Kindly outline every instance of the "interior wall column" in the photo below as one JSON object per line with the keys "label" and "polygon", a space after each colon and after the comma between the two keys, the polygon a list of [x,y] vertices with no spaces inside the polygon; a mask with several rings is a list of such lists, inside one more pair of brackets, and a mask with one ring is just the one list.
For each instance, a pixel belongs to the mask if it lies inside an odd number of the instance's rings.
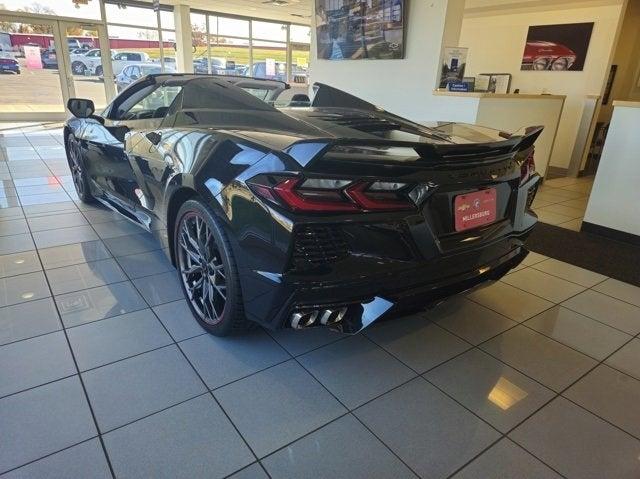
{"label": "interior wall column", "polygon": [[[446,4],[444,20],[444,26],[442,34],[442,38],[441,47],[455,47],[459,45],[465,6],[465,0],[447,0]],[[434,82],[438,82],[440,77],[440,70],[437,70]],[[442,49],[441,49],[439,65],[442,65]]]}
{"label": "interior wall column", "polygon": [[193,57],[192,34],[190,19],[190,7],[187,5],[174,5],[175,34],[176,38],[176,57],[177,71],[185,73],[193,73]]}

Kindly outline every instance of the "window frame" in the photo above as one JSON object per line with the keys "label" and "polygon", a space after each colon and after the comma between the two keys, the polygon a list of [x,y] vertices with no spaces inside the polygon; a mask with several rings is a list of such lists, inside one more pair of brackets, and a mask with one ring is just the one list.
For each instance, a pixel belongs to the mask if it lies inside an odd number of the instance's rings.
{"label": "window frame", "polygon": [[[269,42],[275,44],[282,44],[285,48],[285,60],[276,60],[277,63],[285,63],[286,74],[284,80],[291,84],[294,80],[292,52],[294,45],[308,45],[305,43],[291,41],[291,26],[307,28],[311,29],[311,26],[292,22],[281,21],[255,17],[227,14],[210,10],[194,9],[190,9],[190,15],[204,15],[205,23],[205,31],[203,32],[207,45],[207,49],[206,56],[201,56],[211,64],[213,57],[210,46],[218,44],[217,38],[227,38],[248,41],[249,55],[249,61],[247,68],[253,78],[254,64],[262,60],[258,60],[254,58],[254,48],[260,48],[254,44],[257,42]],[[253,22],[270,23],[286,27],[285,31],[286,35],[284,40],[280,40],[261,38],[253,34]],[[248,36],[225,35],[220,33],[219,19],[233,19],[247,21],[249,22],[249,32]],[[201,18],[197,18],[198,22],[191,25],[196,24],[200,25]],[[309,51],[310,49],[310,36],[309,38]],[[216,22],[210,22],[215,18]]]}

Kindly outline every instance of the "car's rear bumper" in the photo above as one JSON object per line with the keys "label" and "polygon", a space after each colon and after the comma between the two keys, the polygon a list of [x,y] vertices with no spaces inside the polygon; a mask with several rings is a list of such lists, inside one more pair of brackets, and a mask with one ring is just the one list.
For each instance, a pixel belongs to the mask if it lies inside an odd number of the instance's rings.
{"label": "car's rear bumper", "polygon": [[[472,250],[414,265],[402,270],[381,265],[378,271],[370,271],[358,278],[330,281],[307,281],[303,278],[286,276],[263,278],[273,285],[255,300],[255,304],[248,304],[246,310],[250,318],[266,327],[274,329],[290,327],[295,314],[316,311],[318,315],[317,327],[324,310],[336,311],[346,307],[344,319],[332,327],[351,333],[356,332],[384,315],[396,312],[421,309],[438,303],[451,296],[480,287],[499,279],[523,260],[528,253],[523,243],[528,231],[516,237],[505,238],[476,250]],[[336,267],[351,271],[352,266],[344,265]],[[340,278],[342,272],[333,270],[333,274]]]}
{"label": "car's rear bumper", "polygon": [[[349,318],[354,325],[342,329],[357,331],[360,318],[375,319],[387,311],[422,308],[502,276],[526,257],[524,241],[538,219],[531,207],[540,178],[536,175],[516,189],[511,184],[501,183],[495,185],[502,197],[500,214],[497,221],[481,227],[458,231],[454,230],[451,210],[457,189],[434,196],[431,204],[420,212],[410,211],[376,215],[356,216],[338,221],[334,218],[296,218],[290,222],[283,216],[275,218],[277,226],[268,247],[269,230],[256,234],[238,233],[242,240],[235,244],[243,295],[245,312],[248,318],[268,328],[279,328],[300,325],[300,320],[294,321],[296,313],[336,308],[342,313],[345,306],[349,308]],[[246,224],[240,215],[233,218],[240,224]],[[372,304],[376,305],[375,314],[367,309]],[[260,224],[253,215],[251,225]],[[310,325],[317,323],[311,320],[303,323]]]}

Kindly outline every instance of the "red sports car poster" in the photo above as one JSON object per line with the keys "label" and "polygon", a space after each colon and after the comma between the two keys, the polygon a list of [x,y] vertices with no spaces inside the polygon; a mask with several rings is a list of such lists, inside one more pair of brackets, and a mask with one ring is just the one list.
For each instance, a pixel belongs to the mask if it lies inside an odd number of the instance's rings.
{"label": "red sports car poster", "polygon": [[547,25],[530,26],[528,32],[521,65],[521,70],[582,71],[585,60],[594,23],[583,23]]}

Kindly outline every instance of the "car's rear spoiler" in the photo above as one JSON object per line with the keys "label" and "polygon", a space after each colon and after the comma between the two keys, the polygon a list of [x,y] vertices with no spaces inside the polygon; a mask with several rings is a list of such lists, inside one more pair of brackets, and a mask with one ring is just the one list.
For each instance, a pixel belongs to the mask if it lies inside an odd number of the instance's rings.
{"label": "car's rear spoiler", "polygon": [[293,157],[297,162],[306,167],[317,161],[330,151],[340,147],[350,146],[354,147],[387,149],[396,147],[413,149],[421,159],[434,164],[472,164],[478,162],[485,162],[491,159],[501,160],[507,155],[530,149],[543,130],[542,126],[523,128],[512,134],[500,133],[506,140],[482,143],[465,143],[461,144],[449,143],[415,142],[382,139],[340,138],[303,140],[293,143],[283,151]]}

